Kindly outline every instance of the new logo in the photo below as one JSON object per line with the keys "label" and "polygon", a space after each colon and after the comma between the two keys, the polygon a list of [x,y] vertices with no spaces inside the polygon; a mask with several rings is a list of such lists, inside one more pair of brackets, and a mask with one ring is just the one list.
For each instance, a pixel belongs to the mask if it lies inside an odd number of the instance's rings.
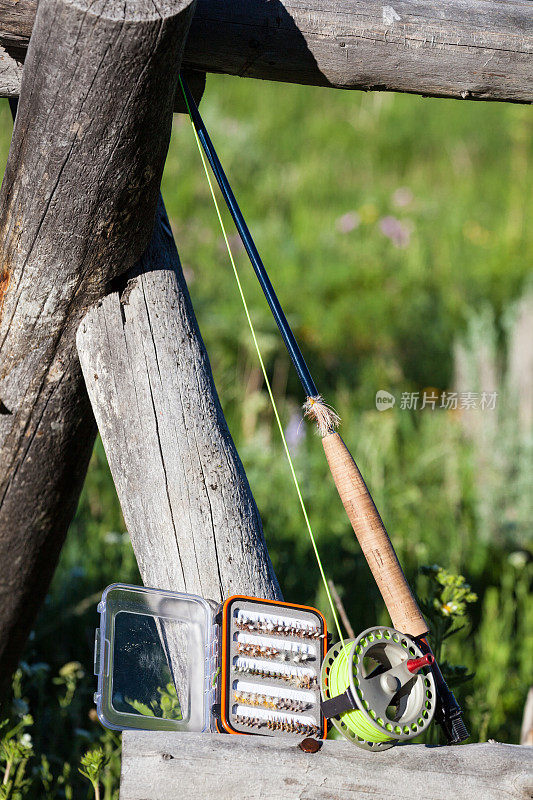
{"label": "new logo", "polygon": [[396,399],[393,395],[388,392],[384,390],[380,390],[376,392],[375,401],[376,407],[378,411],[383,411],[393,407],[395,405]]}

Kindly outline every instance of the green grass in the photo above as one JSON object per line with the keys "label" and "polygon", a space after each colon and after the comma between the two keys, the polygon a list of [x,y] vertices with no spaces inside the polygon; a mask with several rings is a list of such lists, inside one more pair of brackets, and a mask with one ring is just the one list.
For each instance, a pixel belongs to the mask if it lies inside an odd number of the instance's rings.
{"label": "green grass", "polygon": [[[352,93],[209,76],[202,112],[272,279],[322,393],[341,412],[344,436],[366,477],[407,572],[423,596],[428,579],[417,575],[421,564],[434,562],[465,576],[480,599],[471,607],[467,628],[444,644],[445,658],[476,673],[459,691],[475,739],[495,738],[516,743],[533,660],[531,581],[531,431],[520,424],[516,406],[529,400],[518,395],[506,365],[519,348],[508,333],[517,300],[527,292],[533,254],[532,209],[533,124],[529,109],[516,106],[424,99],[412,96]],[[290,481],[188,120],[177,116],[163,181],[163,193],[222,402],[262,516],[271,555],[287,599],[326,607],[316,565]],[[57,776],[66,762],[76,765],[85,747],[102,735],[90,712],[94,681],[90,678],[96,597],[108,582],[140,580],[100,444],[52,586],[26,654],[26,660],[50,665],[43,678],[28,678],[26,692],[35,721],[36,751],[50,758]],[[327,574],[335,580],[356,631],[388,619],[329,477],[319,441],[303,428],[292,449]],[[483,366],[488,344],[494,347],[499,396],[497,414],[480,412],[473,427],[459,412],[375,410],[374,396],[378,389],[400,392],[453,388],[458,341],[463,341],[471,363]],[[294,419],[303,397],[244,252],[236,247],[238,264],[285,424]],[[54,698],[65,689],[51,680],[65,663],[79,660],[86,671],[66,712]],[[0,157],[7,157],[10,126],[6,103],[0,110]],[[461,388],[476,391],[484,389],[473,366]],[[382,231],[392,228],[405,238],[401,248]],[[113,780],[109,778],[105,798],[114,797]],[[67,796],[59,786],[46,796]]]}
{"label": "green grass", "polygon": [[[273,281],[302,342],[313,371],[326,386],[342,383],[368,397],[377,381],[449,386],[452,368],[451,345],[471,309],[490,301],[498,312],[519,293],[531,263],[531,228],[525,222],[531,218],[531,116],[526,108],[494,104],[487,105],[395,95],[365,94],[211,78],[202,110]],[[223,333],[235,337],[232,320],[241,313],[187,119],[178,116],[162,189],[175,229],[182,258],[195,278],[191,290],[215,366]],[[400,250],[380,232],[380,219],[393,215],[413,228],[409,247]],[[253,298],[259,328],[271,332],[270,316],[251,275],[247,293]],[[359,214],[361,224],[349,233],[339,233],[335,223],[349,211]],[[407,187],[413,200],[400,209],[395,202],[398,190]],[[251,273],[243,253],[239,260],[246,275]]]}

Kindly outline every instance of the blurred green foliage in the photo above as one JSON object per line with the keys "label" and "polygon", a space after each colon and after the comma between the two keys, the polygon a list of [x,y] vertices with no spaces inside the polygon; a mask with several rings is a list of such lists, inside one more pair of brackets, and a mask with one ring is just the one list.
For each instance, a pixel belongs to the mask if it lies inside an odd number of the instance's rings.
{"label": "blurred green foliage", "polygon": [[80,761],[81,766],[79,769],[80,774],[90,782],[94,791],[95,800],[100,800],[100,779],[108,760],[102,747],[99,746],[87,751],[82,757]]}
{"label": "blurred green foliage", "polygon": [[165,719],[182,720],[182,714],[176,689],[173,682],[169,682],[163,687],[156,687],[160,697],[155,701],[151,701],[149,705],[138,700],[126,697],[126,702],[134,708],[137,713],[147,716],[158,717]]}
{"label": "blurred green foliage", "polygon": [[[516,743],[533,660],[533,605],[530,601],[532,436],[519,365],[525,346],[522,298],[528,296],[533,247],[531,219],[533,124],[529,109],[511,105],[471,103],[390,94],[346,92],[209,76],[202,111],[261,253],[320,390],[342,415],[342,433],[366,478],[407,573],[421,597],[433,597],[431,608],[445,661],[459,666],[458,685],[467,672],[475,677],[457,688],[474,740],[497,739]],[[51,797],[85,796],[77,766],[88,747],[102,747],[106,755],[100,767],[106,800],[117,796],[119,738],[101,729],[92,709],[92,650],[98,597],[107,583],[140,581],[101,445],[97,442],[83,494],[54,581],[31,638],[12,701],[19,720],[32,712],[33,764],[20,755],[22,783],[31,767]],[[163,193],[223,407],[261,512],[270,552],[287,601],[316,604],[327,612],[324,593],[290,480],[188,120],[177,115],[163,182]],[[328,577],[333,578],[356,631],[388,619],[330,479],[319,441],[300,421],[301,391],[237,237],[231,239]],[[399,400],[402,393],[453,390],[498,390],[496,411],[401,410]],[[451,603],[464,605],[466,627],[448,639],[450,619],[441,610]],[[0,158],[6,159],[11,127],[6,103],[0,109]],[[396,395],[395,408],[377,412],[374,395],[380,388]],[[420,564],[440,563],[445,570],[419,573]],[[493,386],[483,385],[487,373],[496,377]]]}

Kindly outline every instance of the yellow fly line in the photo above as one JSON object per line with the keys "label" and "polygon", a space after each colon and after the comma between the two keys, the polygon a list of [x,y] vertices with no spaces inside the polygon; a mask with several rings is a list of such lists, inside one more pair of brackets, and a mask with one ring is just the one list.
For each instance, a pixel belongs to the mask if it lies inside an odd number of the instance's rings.
{"label": "yellow fly line", "polygon": [[289,466],[293,481],[320,572],[330,607],[340,640],[344,648],[344,642],[336,609],[330,591],[309,518],[283,428],[276,403],[260,349],[251,317],[225,227],[215,193],[204,154],[196,130],[192,121],[189,105],[184,92],[192,128],[205,173],[224,239],[242,303],[264,379]]}

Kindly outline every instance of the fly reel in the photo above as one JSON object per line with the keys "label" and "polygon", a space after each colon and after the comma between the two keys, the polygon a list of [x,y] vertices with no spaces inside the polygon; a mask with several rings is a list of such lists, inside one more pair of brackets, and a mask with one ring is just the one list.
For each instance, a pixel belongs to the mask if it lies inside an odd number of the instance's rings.
{"label": "fly reel", "polygon": [[325,656],[321,671],[322,711],[344,737],[362,748],[375,751],[388,749],[400,741],[406,741],[422,734],[431,723],[436,708],[436,692],[434,678],[429,666],[435,661],[431,654],[425,655],[413,639],[391,628],[379,626],[366,630],[356,639],[334,645]]}

